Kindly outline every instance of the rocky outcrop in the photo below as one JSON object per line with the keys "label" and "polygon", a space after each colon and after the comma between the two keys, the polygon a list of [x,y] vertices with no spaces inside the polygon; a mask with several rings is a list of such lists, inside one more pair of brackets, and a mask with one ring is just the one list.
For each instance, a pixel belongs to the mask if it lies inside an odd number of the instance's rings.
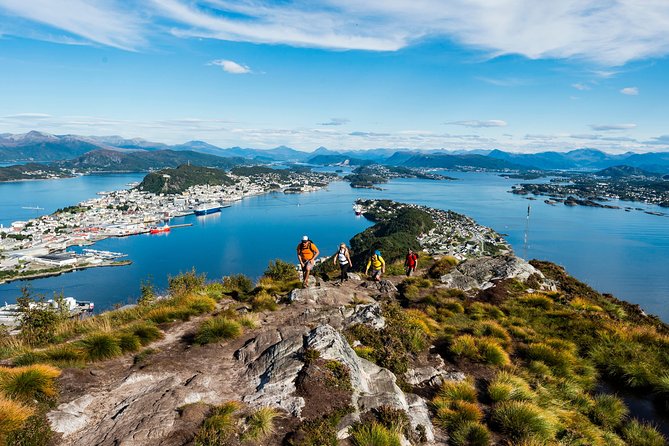
{"label": "rocky outcrop", "polygon": [[516,279],[520,281],[525,281],[533,275],[537,279],[542,289],[550,289],[555,286],[547,280],[540,271],[521,258],[511,255],[489,257],[489,256],[465,260],[459,264],[451,271],[441,277],[441,282],[449,288],[456,288],[465,291],[476,289],[486,289],[492,287],[497,281],[507,279]]}
{"label": "rocky outcrop", "polygon": [[[92,444],[101,445],[187,445],[206,415],[208,405],[218,405],[229,400],[241,400],[251,407],[272,406],[298,417],[302,416],[306,401],[297,388],[298,377],[305,368],[304,353],[307,349],[317,350],[323,360],[336,360],[349,368],[352,391],[351,402],[356,411],[348,416],[339,434],[343,439],[348,435],[345,427],[369,410],[385,405],[406,411],[414,428],[422,430],[430,441],[435,437],[425,400],[416,395],[405,393],[396,385],[396,375],[358,356],[341,333],[346,327],[356,324],[365,324],[378,329],[386,327],[380,306],[370,297],[378,295],[378,289],[362,290],[356,287],[331,287],[324,286],[298,290],[292,294],[294,302],[281,311],[264,313],[261,327],[238,339],[200,347],[191,345],[186,341],[204,318],[195,318],[166,332],[165,338],[151,345],[154,352],[143,364],[134,364],[130,355],[81,369],[66,369],[60,379],[62,403],[48,414],[50,424],[57,437],[57,444],[66,445]],[[370,302],[351,306],[354,292],[356,301]]]}
{"label": "rocky outcrop", "polygon": [[[354,418],[369,410],[383,406],[388,406],[403,410],[408,414],[414,429],[424,429],[428,441],[434,441],[434,432],[425,401],[416,395],[406,394],[397,386],[395,375],[389,371],[359,357],[339,332],[329,325],[322,325],[305,332],[295,332],[281,336],[281,340],[268,346],[268,338],[252,340],[239,350],[235,356],[245,361],[245,373],[256,385],[256,392],[243,398],[244,402],[253,405],[270,405],[281,408],[299,417],[304,403],[303,399],[295,395],[297,376],[304,365],[300,354],[309,348],[319,352],[321,358],[335,360],[345,365],[350,373],[350,379],[353,390],[352,405],[356,410]],[[253,357],[259,350],[264,350],[254,359]]]}

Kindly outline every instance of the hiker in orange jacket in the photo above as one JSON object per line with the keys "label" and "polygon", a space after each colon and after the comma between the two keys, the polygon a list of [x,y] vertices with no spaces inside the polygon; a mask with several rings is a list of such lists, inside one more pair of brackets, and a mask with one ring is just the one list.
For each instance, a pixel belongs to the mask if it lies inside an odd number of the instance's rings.
{"label": "hiker in orange jacket", "polygon": [[319,251],[315,244],[305,235],[300,243],[297,247],[297,257],[303,272],[303,286],[307,288],[309,275],[315,264],[315,261],[319,254]]}

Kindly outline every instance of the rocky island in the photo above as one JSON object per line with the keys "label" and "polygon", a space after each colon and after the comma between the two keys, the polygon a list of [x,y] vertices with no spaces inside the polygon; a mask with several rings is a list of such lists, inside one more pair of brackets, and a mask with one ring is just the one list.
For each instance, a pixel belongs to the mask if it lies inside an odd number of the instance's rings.
{"label": "rocky island", "polygon": [[591,174],[581,174],[568,177],[557,178],[547,183],[524,183],[513,186],[511,192],[515,194],[524,195],[530,194],[538,196],[548,196],[553,203],[560,202],[566,205],[575,205],[619,209],[618,206],[605,205],[601,203],[613,199],[617,200],[643,202],[663,207],[669,207],[669,180],[664,176],[625,166],[616,166]]}
{"label": "rocky island", "polygon": [[[458,228],[463,234],[476,228],[466,216],[453,224],[441,211],[390,202],[367,202],[368,214],[379,222],[350,242],[353,250],[367,251],[388,242],[419,246],[429,237],[440,241],[422,250],[415,278],[393,273],[393,265],[402,260],[388,250],[388,278],[377,284],[356,275],[340,287],[331,281],[333,274],[323,270],[305,290],[293,266],[276,259],[256,283],[240,275],[213,282],[194,272],[170,278],[168,296],[157,300],[150,286],[144,286],[138,304],[81,321],[54,321],[37,326],[25,319],[20,335],[0,338],[0,441],[6,444],[277,445],[521,445],[539,444],[661,446],[667,441],[651,424],[647,416],[631,412],[625,400],[606,389],[614,386],[664,407],[669,403],[667,346],[669,327],[633,306],[598,292],[569,276],[563,269],[551,263],[518,259],[512,252],[464,252],[461,260],[441,253],[455,253],[440,230]],[[496,239],[491,230],[478,237]]]}

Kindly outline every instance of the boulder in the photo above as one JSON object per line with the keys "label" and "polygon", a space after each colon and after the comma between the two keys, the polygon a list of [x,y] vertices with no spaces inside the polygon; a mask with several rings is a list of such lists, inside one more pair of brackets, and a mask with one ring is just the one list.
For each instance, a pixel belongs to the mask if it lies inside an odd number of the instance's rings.
{"label": "boulder", "polygon": [[353,311],[353,313],[347,316],[345,321],[346,325],[365,324],[378,329],[381,329],[385,327],[385,318],[381,315],[382,311],[378,303],[372,303],[374,304],[361,305],[357,305]]}

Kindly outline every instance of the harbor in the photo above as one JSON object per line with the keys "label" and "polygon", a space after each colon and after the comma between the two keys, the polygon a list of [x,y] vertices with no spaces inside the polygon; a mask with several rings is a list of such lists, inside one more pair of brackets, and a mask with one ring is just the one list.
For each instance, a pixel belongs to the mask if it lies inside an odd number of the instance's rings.
{"label": "harbor", "polygon": [[[181,223],[173,224],[173,220],[193,215],[201,217],[220,213],[236,202],[248,197],[261,195],[274,190],[296,189],[305,192],[321,189],[334,179],[332,175],[310,172],[297,172],[281,176],[268,172],[250,175],[229,175],[235,181],[230,185],[195,185],[178,194],[156,194],[137,189],[137,182],[133,188],[111,191],[96,192],[97,197],[83,201],[75,205],[63,207],[52,214],[21,221],[14,221],[7,227],[0,225],[0,284],[14,281],[48,277],[82,269],[130,265],[131,260],[119,260],[124,254],[88,249],[78,252],[72,248],[89,246],[109,238],[121,238],[145,234],[154,235],[165,235],[175,229],[186,228],[194,223]],[[39,206],[29,207],[37,211]]]}

